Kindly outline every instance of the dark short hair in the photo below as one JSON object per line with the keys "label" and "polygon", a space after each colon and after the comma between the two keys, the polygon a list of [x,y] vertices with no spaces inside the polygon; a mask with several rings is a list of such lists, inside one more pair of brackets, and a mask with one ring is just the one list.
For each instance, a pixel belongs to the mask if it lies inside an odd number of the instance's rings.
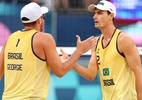
{"label": "dark short hair", "polygon": [[[28,21],[30,20],[26,17],[24,17],[20,20],[24,21]],[[23,23],[24,25],[29,24],[35,24],[36,21],[29,23]]]}
{"label": "dark short hair", "polygon": [[[107,11],[108,15],[112,13],[109,11]],[[114,16],[112,20],[113,20],[114,23]]]}

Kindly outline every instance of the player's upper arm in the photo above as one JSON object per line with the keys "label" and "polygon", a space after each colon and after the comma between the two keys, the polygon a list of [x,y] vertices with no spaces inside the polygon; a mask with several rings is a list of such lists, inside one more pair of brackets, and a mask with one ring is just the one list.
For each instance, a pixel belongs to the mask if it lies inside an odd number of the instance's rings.
{"label": "player's upper arm", "polygon": [[61,71],[60,73],[61,70],[59,69],[62,68],[62,63],[56,49],[56,44],[53,37],[51,36],[53,35],[48,34],[44,34],[42,43],[44,52],[46,57],[46,61],[49,66],[50,66],[52,70],[55,75],[60,76]]}

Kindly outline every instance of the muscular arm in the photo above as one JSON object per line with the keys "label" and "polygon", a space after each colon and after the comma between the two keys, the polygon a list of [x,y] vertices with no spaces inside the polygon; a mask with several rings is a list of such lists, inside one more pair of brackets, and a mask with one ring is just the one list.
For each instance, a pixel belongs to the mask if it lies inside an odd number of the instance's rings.
{"label": "muscular arm", "polygon": [[118,39],[118,45],[119,43],[118,47],[120,51],[120,52],[124,53],[125,56],[129,66],[131,68],[135,75],[136,83],[136,87],[138,98],[138,100],[142,100],[142,94],[141,96],[142,90],[142,70],[141,66],[140,57],[137,49],[132,39],[124,33],[120,34],[120,35]]}
{"label": "muscular arm", "polygon": [[[47,64],[50,66],[53,72],[56,76],[61,77],[67,73],[73,66],[77,61],[81,55],[92,48],[94,43],[93,44],[94,39],[92,37],[87,40],[83,41],[78,41],[77,44],[77,48],[74,52],[69,58],[69,59],[64,62],[62,62],[56,50],[56,44],[53,38],[50,34],[44,34],[40,33],[43,35],[36,35],[35,38],[38,38],[38,42],[39,40],[38,44],[40,41],[40,45],[39,45],[42,49],[41,51],[45,52],[44,53]],[[79,40],[79,37],[78,38]]]}
{"label": "muscular arm", "polygon": [[74,70],[81,76],[91,81],[92,80],[96,77],[98,70],[98,68],[96,58],[96,54],[94,49],[92,49],[92,54],[87,68],[82,66],[78,64],[77,63],[74,67]]}

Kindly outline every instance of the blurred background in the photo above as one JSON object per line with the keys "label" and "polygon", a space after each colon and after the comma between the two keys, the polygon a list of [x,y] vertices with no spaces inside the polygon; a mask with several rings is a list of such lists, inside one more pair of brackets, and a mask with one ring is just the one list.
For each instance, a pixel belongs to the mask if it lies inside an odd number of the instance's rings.
{"label": "blurred background", "polygon": [[[15,31],[23,28],[23,26],[20,20],[20,11],[23,6],[31,1],[36,2],[42,6],[46,6],[49,8],[49,12],[46,15],[44,30],[47,33],[52,34],[55,40],[57,45],[57,49],[62,48],[67,50],[67,53],[71,53],[76,45],[76,39],[75,35],[79,34],[82,40],[83,40],[93,35],[94,36],[98,36],[101,34],[99,30],[94,27],[93,14],[94,13],[90,13],[87,9],[89,4],[95,4],[99,2],[101,0],[0,0],[0,46],[2,47],[4,43],[10,34]],[[67,73],[64,77],[60,78],[56,77],[51,71],[50,84],[50,86],[47,100],[101,100],[101,90],[100,86],[99,75],[92,81],[89,81],[81,77],[72,70],[71,71]],[[121,29],[131,36],[135,42],[138,48],[141,59],[142,61],[142,0],[109,0],[113,3],[114,3],[117,9],[117,15],[115,19],[115,24],[117,28]],[[78,61],[78,63],[79,63],[85,67],[87,67],[89,59],[90,59],[90,53],[86,54],[88,55],[82,55]],[[0,82],[0,100],[3,90],[4,87],[3,82],[3,78]]]}

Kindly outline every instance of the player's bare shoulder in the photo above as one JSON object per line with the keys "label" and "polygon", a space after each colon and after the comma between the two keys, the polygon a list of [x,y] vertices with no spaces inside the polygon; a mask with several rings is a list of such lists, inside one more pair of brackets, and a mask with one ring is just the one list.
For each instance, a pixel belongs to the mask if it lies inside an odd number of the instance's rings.
{"label": "player's bare shoulder", "polygon": [[38,48],[39,49],[40,48],[42,50],[46,50],[52,48],[50,47],[55,48],[56,46],[56,44],[54,39],[52,35],[48,33],[41,32],[37,32],[39,33],[36,33],[33,39],[33,42],[34,48]]}
{"label": "player's bare shoulder", "polygon": [[39,57],[43,59],[46,59],[45,53],[46,51],[46,54],[52,53],[50,52],[54,49],[53,48],[55,49],[56,45],[54,39],[51,34],[47,33],[39,32],[37,33],[36,33],[33,39],[33,47],[35,54]]}
{"label": "player's bare shoulder", "polygon": [[34,37],[36,41],[37,41],[41,43],[47,43],[45,44],[50,43],[55,40],[53,38],[53,37],[50,33],[38,32]]}
{"label": "player's bare shoulder", "polygon": [[53,36],[49,33],[39,32],[35,35],[37,35],[37,37],[42,39],[45,38],[51,38]]}
{"label": "player's bare shoulder", "polygon": [[118,42],[124,44],[128,44],[126,43],[130,44],[128,43],[134,43],[133,39],[126,33],[122,31],[119,35],[118,38]]}
{"label": "player's bare shoulder", "polygon": [[135,45],[135,44],[132,38],[126,33],[122,31],[119,35],[118,38],[117,42],[119,50],[120,50],[120,52],[125,50],[123,49],[127,49],[132,46]]}

